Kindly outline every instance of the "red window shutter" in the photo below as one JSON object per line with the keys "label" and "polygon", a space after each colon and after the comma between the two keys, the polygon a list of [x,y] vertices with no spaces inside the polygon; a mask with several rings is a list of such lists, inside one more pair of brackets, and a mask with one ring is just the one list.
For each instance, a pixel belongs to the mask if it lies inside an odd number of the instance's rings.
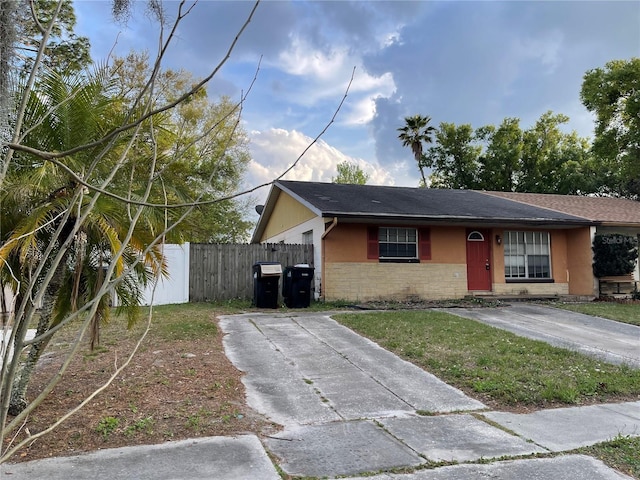
{"label": "red window shutter", "polygon": [[419,256],[420,260],[431,260],[431,250],[430,229],[424,228],[419,230]]}
{"label": "red window shutter", "polygon": [[367,259],[379,259],[378,231],[378,227],[369,227],[367,234]]}

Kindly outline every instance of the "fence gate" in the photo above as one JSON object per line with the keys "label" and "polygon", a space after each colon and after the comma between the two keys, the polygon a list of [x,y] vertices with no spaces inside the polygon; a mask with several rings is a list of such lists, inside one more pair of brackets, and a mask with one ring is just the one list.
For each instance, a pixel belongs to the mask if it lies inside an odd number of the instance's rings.
{"label": "fence gate", "polygon": [[313,245],[309,244],[300,245],[294,244],[198,244],[190,243],[189,274],[189,302],[195,302],[218,301],[236,299],[253,299],[253,264],[263,261],[281,263],[283,267],[302,263],[313,266]]}

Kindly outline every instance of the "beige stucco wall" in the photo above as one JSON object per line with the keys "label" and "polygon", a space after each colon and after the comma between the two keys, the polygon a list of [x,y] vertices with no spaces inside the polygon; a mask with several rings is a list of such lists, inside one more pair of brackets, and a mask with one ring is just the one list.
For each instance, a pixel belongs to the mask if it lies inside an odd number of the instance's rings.
{"label": "beige stucco wall", "polygon": [[467,294],[466,264],[404,263],[382,263],[336,262],[325,264],[324,279],[324,295],[326,300],[368,301],[381,299],[392,300],[429,299],[441,299],[460,298]]}
{"label": "beige stucco wall", "polygon": [[325,259],[325,263],[344,262],[367,262],[367,226],[360,224],[347,224],[339,223],[325,236],[323,247]]}
{"label": "beige stucco wall", "polygon": [[466,270],[466,236],[467,238],[466,228],[462,227],[431,227],[431,244],[432,258],[431,262],[450,264],[465,264],[465,272]]}
{"label": "beige stucco wall", "polygon": [[300,203],[285,192],[280,192],[271,215],[260,240],[261,243],[282,233],[307,221],[317,217],[317,215],[308,208]]}
{"label": "beige stucco wall", "polygon": [[551,269],[552,277],[556,283],[568,283],[569,281],[570,273],[568,267],[568,260],[567,256],[568,252],[567,237],[567,231],[563,230],[552,230],[550,233]]}

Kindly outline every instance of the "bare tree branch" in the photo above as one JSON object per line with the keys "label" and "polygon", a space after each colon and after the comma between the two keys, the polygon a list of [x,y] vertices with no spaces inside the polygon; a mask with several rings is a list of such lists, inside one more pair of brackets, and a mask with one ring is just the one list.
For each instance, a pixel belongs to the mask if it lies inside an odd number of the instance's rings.
{"label": "bare tree branch", "polygon": [[[47,428],[33,435],[29,436],[17,444],[3,452],[0,458],[0,464],[11,458],[20,448],[51,432],[61,424],[84,407],[98,395],[111,385],[111,384],[130,363],[143,341],[146,337],[150,329],[153,313],[152,307],[150,307],[146,327],[144,331],[134,347],[121,366],[116,369],[104,384],[89,395],[78,405],[70,410]],[[79,336],[72,351],[67,360],[56,376],[57,380],[59,381],[76,353],[81,342],[82,336]],[[58,382],[49,386],[40,396],[43,398],[48,395]],[[88,326],[88,322],[82,333],[84,334]],[[7,425],[9,430],[12,425]]]}
{"label": "bare tree branch", "polygon": [[10,144],[16,142],[20,135],[27,103],[30,93],[33,88],[40,67],[42,63],[48,40],[53,30],[56,21],[64,0],[58,0],[57,6],[48,26],[42,33],[43,36],[26,85],[22,93],[22,97],[17,113],[12,142],[7,144],[9,149],[3,161],[2,167],[0,171],[0,185],[3,184],[13,156],[13,150]]}
{"label": "bare tree branch", "polygon": [[138,126],[151,117],[169,110],[175,107],[194,95],[206,85],[219,71],[229,59],[234,48],[243,32],[249,24],[260,2],[256,2],[247,19],[234,39],[223,58],[215,68],[205,77],[192,88],[171,102],[163,106],[150,111],[134,121],[117,128],[102,138],[89,143],[72,148],[63,152],[49,152],[25,146],[11,141],[8,145],[11,149],[18,151],[23,151],[37,156],[45,160],[54,160],[70,156],[82,151],[96,147],[112,139],[119,134],[127,131]]}
{"label": "bare tree branch", "polygon": [[[207,76],[175,99],[157,107],[146,101],[154,95],[164,57],[181,20],[192,11],[196,2],[187,5],[185,0],[179,3],[178,16],[164,41],[164,24],[159,39],[159,50],[149,77],[132,103],[124,124],[94,141],[58,152],[48,152],[22,144],[26,134],[22,131],[27,98],[33,91],[36,73],[55,19],[45,28],[35,64],[18,110],[18,117],[8,154],[4,158],[0,185],[4,183],[14,151],[28,153],[53,164],[75,183],[63,210],[30,232],[15,233],[10,242],[17,242],[46,228],[53,230],[47,237],[48,244],[38,246],[38,259],[30,259],[23,272],[20,302],[15,313],[16,321],[10,339],[15,348],[11,359],[6,355],[0,370],[0,451],[4,446],[3,437],[13,429],[17,429],[60,381],[78,352],[105,295],[112,293],[127,280],[127,273],[118,268],[134,240],[134,235],[149,207],[162,209],[165,221],[135,251],[137,256],[126,265],[131,269],[148,266],[148,257],[163,263],[162,257],[154,257],[153,253],[166,238],[196,207],[230,200],[276,182],[297,166],[310,147],[320,139],[334,122],[347,98],[355,73],[354,69],[343,96],[330,120],[286,170],[274,180],[242,191],[204,201],[205,190],[200,191],[194,201],[170,204],[163,184],[163,203],[150,202],[154,180],[161,179],[166,166],[158,167],[161,154],[156,132],[158,115],[177,107],[200,91],[220,70],[229,59],[239,39],[251,21],[260,2],[256,2],[231,43],[225,55]],[[105,269],[103,282],[95,287],[93,296],[30,340],[26,340],[27,329],[35,317],[37,304],[42,301],[59,268],[68,265],[70,249],[102,198],[116,199],[127,207],[128,220],[110,247],[108,260],[100,259],[99,267]],[[14,379],[20,363],[22,348],[48,340],[63,327],[78,319],[82,320],[75,339],[61,367],[25,409],[8,422],[7,413]],[[17,443],[13,441],[0,455],[0,463],[9,459],[17,450],[50,432],[107,388],[131,361],[148,332],[152,321],[154,308],[150,308],[146,328],[122,365],[115,360],[114,372],[104,384],[44,430]],[[110,192],[109,187],[127,165],[136,147],[135,142],[141,135],[145,139],[144,147],[151,157],[142,178],[143,191],[138,198],[133,198],[134,182],[141,180],[140,176],[129,176],[130,183],[121,190],[124,194]],[[232,140],[238,129],[244,104],[258,76],[260,64],[246,93],[242,93],[238,102],[221,120],[173,152],[169,165],[178,160],[191,147],[232,116],[236,115],[229,136],[220,140],[225,152],[233,147]],[[94,148],[98,151],[82,169],[75,170],[62,160]],[[218,173],[217,166],[209,172],[208,183],[212,183]],[[184,209],[170,221],[168,211],[176,208]],[[98,185],[92,185],[90,178],[100,172]],[[103,162],[107,158],[109,168],[99,169]],[[86,187],[92,192],[88,197],[82,189]],[[154,265],[154,275],[163,266]],[[5,243],[0,250],[14,246]],[[58,1],[56,15],[59,11],[62,0]],[[45,114],[45,118],[54,113],[55,109]],[[125,170],[124,179],[130,175]],[[119,136],[126,133],[132,137]]]}
{"label": "bare tree branch", "polygon": [[[325,126],[323,129],[303,151],[299,156],[292,164],[289,168],[284,171],[281,175],[277,177],[276,181],[281,179],[297,165],[301,159],[306,153],[324,134],[328,129],[334,122],[342,106],[346,100],[352,83],[354,78],[356,67],[354,66],[352,73],[343,97],[329,122]],[[266,185],[272,183],[274,182],[270,182]]]}
{"label": "bare tree branch", "polygon": [[[97,187],[85,181],[72,170],[63,163],[55,159],[47,159],[51,162],[63,169],[68,173],[79,183],[94,191],[115,199],[132,205],[156,208],[166,208],[173,209],[198,206],[218,203],[236,198],[253,192],[259,189],[269,185],[282,178],[295,167],[310,148],[325,134],[328,129],[335,121],[347,97],[355,75],[355,68],[354,66],[350,80],[343,96],[331,119],[320,132],[286,170],[278,176],[275,180],[263,183],[248,189],[226,196],[214,199],[201,201],[188,202],[166,205],[135,200],[118,195],[103,188]],[[242,101],[237,104],[241,105]]]}

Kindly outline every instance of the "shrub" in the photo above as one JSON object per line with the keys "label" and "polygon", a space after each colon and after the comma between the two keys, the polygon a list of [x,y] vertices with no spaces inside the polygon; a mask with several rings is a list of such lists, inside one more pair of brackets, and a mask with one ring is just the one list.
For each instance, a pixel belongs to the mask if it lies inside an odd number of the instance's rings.
{"label": "shrub", "polygon": [[632,273],[635,267],[638,256],[637,239],[631,236],[627,236],[619,234],[599,234],[594,237],[593,245],[594,257],[593,271],[596,277],[623,275]]}

